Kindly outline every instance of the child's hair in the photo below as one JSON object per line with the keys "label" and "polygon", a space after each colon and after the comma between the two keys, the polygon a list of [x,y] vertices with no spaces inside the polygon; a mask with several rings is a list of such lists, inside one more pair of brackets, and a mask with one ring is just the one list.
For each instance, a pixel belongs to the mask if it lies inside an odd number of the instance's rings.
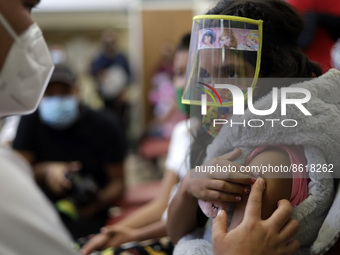
{"label": "child's hair", "polygon": [[[260,77],[275,77],[282,78],[305,77],[310,78],[314,75],[319,77],[322,73],[322,69],[319,65],[309,60],[298,45],[297,40],[304,27],[303,20],[293,8],[282,0],[220,0],[215,7],[208,11],[207,14],[216,15],[229,15],[243,17],[258,20],[263,20],[263,34]],[[200,128],[194,137],[194,142],[192,143],[190,164],[191,162],[191,168],[201,164],[205,157],[206,148],[213,138],[209,136],[203,128]],[[271,91],[271,87],[262,87],[259,85],[254,93],[255,95],[255,100],[261,97]]]}
{"label": "child's hair", "polygon": [[263,20],[263,38],[260,75],[262,77],[311,77],[314,75],[319,76],[323,73],[321,67],[317,64],[310,61],[300,48],[297,43],[298,38],[303,29],[304,25],[303,20],[291,6],[282,0],[220,0],[215,7],[209,10],[207,14],[216,14],[237,16],[249,18],[257,20]]}
{"label": "child's hair", "polygon": [[218,39],[218,41],[220,41],[222,37],[227,36],[230,38],[230,45],[229,47],[233,48],[237,48],[237,40],[232,30],[228,28],[225,28],[221,34],[220,35]]}
{"label": "child's hair", "polygon": [[190,32],[186,33],[181,37],[181,38],[176,48],[176,51],[188,51],[190,46],[190,42],[191,34]]}

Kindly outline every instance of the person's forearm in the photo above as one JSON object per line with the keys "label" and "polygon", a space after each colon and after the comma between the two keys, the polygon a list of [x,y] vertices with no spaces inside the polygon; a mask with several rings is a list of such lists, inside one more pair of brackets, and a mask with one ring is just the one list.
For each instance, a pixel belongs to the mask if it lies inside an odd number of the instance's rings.
{"label": "person's forearm", "polygon": [[166,236],[167,236],[166,226],[166,222],[161,220],[158,221],[152,224],[147,225],[144,227],[137,229],[133,230],[136,231],[136,236],[138,241],[142,241],[150,239],[160,238]]}
{"label": "person's forearm", "polygon": [[177,193],[172,200],[169,206],[168,213],[167,231],[169,236],[173,243],[177,243],[179,239],[185,235],[193,230],[197,225],[197,217],[198,203],[196,198],[186,192],[186,184],[184,179]]}
{"label": "person's forearm", "polygon": [[163,213],[167,208],[170,195],[172,189],[175,184],[178,183],[178,178],[176,174],[172,171],[166,170],[162,181],[160,190],[157,192],[157,196],[151,201],[141,207],[135,212],[116,224],[117,225],[123,226],[131,228],[139,228],[155,222],[160,220]]}
{"label": "person's forearm", "polygon": [[130,215],[126,218],[116,224],[116,225],[128,227],[133,228],[139,228],[155,222],[161,219],[162,215],[165,210],[167,206],[167,201],[161,201],[158,199],[151,201]]}

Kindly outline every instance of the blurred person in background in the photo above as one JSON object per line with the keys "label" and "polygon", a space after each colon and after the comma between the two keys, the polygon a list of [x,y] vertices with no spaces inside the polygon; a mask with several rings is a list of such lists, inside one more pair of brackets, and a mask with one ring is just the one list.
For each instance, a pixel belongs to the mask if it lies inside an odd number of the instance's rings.
{"label": "blurred person in background", "polygon": [[67,64],[68,60],[68,56],[64,45],[59,43],[55,43],[51,45],[49,45],[49,47],[51,58],[54,64]]}
{"label": "blurred person in background", "polygon": [[175,50],[173,45],[169,42],[164,42],[160,48],[160,61],[157,66],[151,80],[151,87],[149,93],[149,100],[153,107],[153,118],[150,124],[149,129],[147,132],[150,137],[160,137],[168,139],[170,138],[174,126],[181,120],[185,119],[185,115],[178,110],[175,99],[175,90],[173,80],[176,79],[174,72],[175,72],[174,68]]}
{"label": "blurred person in background", "polygon": [[13,148],[23,155],[33,167],[35,178],[38,184],[53,203],[55,203],[62,216],[64,222],[75,239],[97,231],[104,224],[107,218],[107,210],[124,192],[123,163],[125,155],[125,136],[121,127],[114,115],[92,110],[80,103],[78,96],[78,87],[75,74],[68,66],[59,64],[55,69],[38,110],[31,115],[23,116],[20,121],[15,139],[13,143]]}
{"label": "blurred person in background", "polygon": [[[186,118],[186,115],[180,111],[176,102],[176,89],[173,82],[177,79],[174,68],[174,60],[176,59],[175,46],[170,42],[163,42],[159,51],[160,55],[160,59],[151,78],[151,85],[148,94],[149,103],[152,105],[152,118],[149,122],[144,133],[140,139],[139,148],[139,152],[142,157],[151,161],[155,167],[156,170],[159,170],[158,164],[159,159],[164,159],[169,149],[170,138],[176,124]],[[160,170],[155,174],[159,175]]]}
{"label": "blurred person in background", "polygon": [[101,52],[91,61],[90,71],[94,78],[97,84],[99,94],[104,102],[106,108],[112,111],[118,115],[124,126],[128,126],[129,107],[126,96],[127,87],[132,81],[132,73],[126,56],[119,50],[119,37],[117,33],[111,29],[109,29],[102,32],[100,40],[101,44]]}
{"label": "blurred person in background", "polygon": [[[101,233],[93,237],[82,249],[85,254],[88,254],[94,250],[102,250],[109,247],[118,247],[125,243],[133,241],[140,241],[159,238],[167,236],[166,229],[166,215],[165,211],[173,189],[176,185],[184,176],[188,168],[186,158],[190,142],[190,136],[189,123],[186,119],[176,125],[172,134],[169,150],[165,164],[166,170],[161,185],[160,191],[156,197],[150,202],[123,220],[111,226],[107,226],[102,229]],[[189,113],[187,107],[181,103],[181,99],[185,82],[185,77],[189,46],[190,42],[190,33],[183,35],[180,41],[175,52],[173,68],[174,72],[173,82],[176,92],[176,97],[173,95],[179,107],[187,117]],[[165,252],[172,255],[172,244],[167,244]],[[136,251],[142,249],[142,247],[134,247],[134,254],[140,254]]]}

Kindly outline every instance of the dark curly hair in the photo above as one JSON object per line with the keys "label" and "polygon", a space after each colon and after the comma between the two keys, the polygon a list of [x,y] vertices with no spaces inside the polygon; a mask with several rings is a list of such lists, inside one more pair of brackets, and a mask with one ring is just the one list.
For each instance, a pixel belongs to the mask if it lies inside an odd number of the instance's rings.
{"label": "dark curly hair", "polygon": [[192,33],[188,32],[183,35],[182,36],[176,48],[176,51],[188,51],[190,46],[190,42],[191,34]]}
{"label": "dark curly hair", "polygon": [[322,72],[321,66],[309,60],[298,45],[297,40],[304,27],[304,23],[302,18],[293,7],[282,0],[220,0],[216,6],[207,12],[207,14],[216,14],[238,16],[259,20],[263,20],[263,39],[260,74],[261,77],[307,77],[320,76]]}

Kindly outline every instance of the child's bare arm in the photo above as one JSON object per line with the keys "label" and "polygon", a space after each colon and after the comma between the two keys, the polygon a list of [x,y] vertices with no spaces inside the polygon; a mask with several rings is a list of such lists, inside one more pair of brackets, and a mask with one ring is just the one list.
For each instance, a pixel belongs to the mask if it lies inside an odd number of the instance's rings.
{"label": "child's bare arm", "polygon": [[[280,173],[282,172],[276,174],[266,173],[262,175],[266,182],[266,188],[263,195],[262,214],[262,219],[266,219],[270,217],[277,207],[277,202],[281,199],[285,199],[289,200],[291,195],[292,185],[292,177],[291,173]],[[290,160],[288,154],[284,151],[280,149],[275,148],[271,148],[266,150],[255,156],[253,160],[249,164],[249,166],[281,166],[290,166]],[[247,202],[247,198],[245,195],[240,203],[236,204],[230,227],[230,230],[234,228],[239,225],[243,218],[245,206]]]}

